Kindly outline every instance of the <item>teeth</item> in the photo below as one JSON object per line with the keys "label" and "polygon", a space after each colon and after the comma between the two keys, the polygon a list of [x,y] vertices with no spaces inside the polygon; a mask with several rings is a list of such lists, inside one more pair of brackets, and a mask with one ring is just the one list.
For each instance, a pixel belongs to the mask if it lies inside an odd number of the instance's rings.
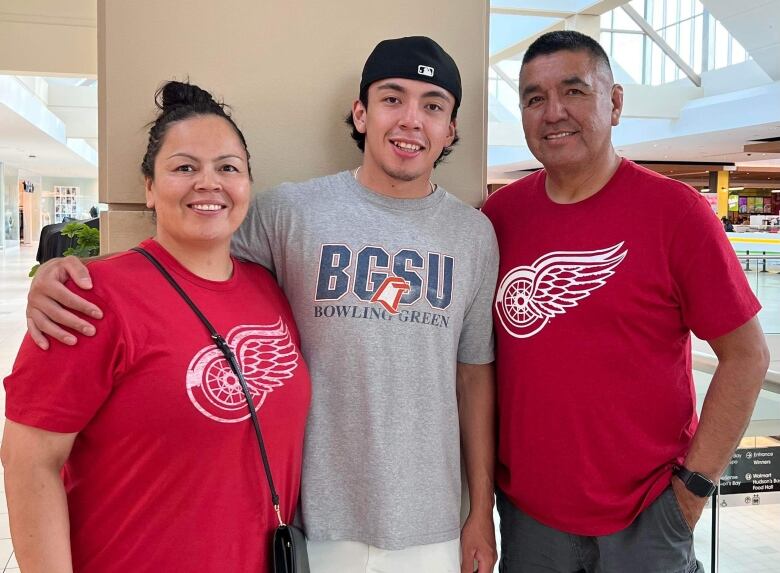
{"label": "teeth", "polygon": [[563,133],[553,134],[546,136],[546,139],[557,139],[568,136],[573,134],[573,132],[561,132]]}
{"label": "teeth", "polygon": [[216,211],[222,209],[223,207],[222,205],[214,204],[194,204],[190,207],[195,210],[206,211]]}
{"label": "teeth", "polygon": [[398,147],[404,150],[411,151],[417,151],[421,149],[421,146],[414,144],[402,142],[395,142],[394,144]]}

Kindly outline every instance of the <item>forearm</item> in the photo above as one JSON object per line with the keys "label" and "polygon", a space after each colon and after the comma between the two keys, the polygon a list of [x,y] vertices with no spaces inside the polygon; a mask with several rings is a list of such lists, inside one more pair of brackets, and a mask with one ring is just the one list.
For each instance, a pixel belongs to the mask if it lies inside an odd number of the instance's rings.
{"label": "forearm", "polygon": [[458,407],[462,449],[469,492],[472,515],[477,514],[492,518],[492,511],[494,496],[495,438],[495,390],[493,365],[471,365],[459,364],[457,380]]}
{"label": "forearm", "polygon": [[13,545],[16,557],[21,569],[25,573],[73,573],[72,565],[69,532],[69,520],[66,496],[60,473],[55,468],[38,466],[16,467],[11,466],[5,468],[5,483]]}
{"label": "forearm", "polygon": [[686,468],[706,475],[716,482],[726,467],[747,426],[766,371],[763,361],[758,357],[751,361],[735,359],[723,360],[719,362],[706,395],[701,414],[700,421],[685,462]]}

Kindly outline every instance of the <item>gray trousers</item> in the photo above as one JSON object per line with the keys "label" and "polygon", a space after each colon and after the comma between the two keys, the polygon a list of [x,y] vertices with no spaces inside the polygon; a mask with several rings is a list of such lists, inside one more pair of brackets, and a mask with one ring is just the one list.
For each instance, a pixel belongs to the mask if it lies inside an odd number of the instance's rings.
{"label": "gray trousers", "polygon": [[498,512],[500,516],[501,554],[498,573],[705,573],[702,564],[696,560],[693,544],[693,534],[683,516],[673,491],[670,486],[625,529],[610,535],[592,537],[573,535],[543,525],[514,506],[500,490],[496,492]]}

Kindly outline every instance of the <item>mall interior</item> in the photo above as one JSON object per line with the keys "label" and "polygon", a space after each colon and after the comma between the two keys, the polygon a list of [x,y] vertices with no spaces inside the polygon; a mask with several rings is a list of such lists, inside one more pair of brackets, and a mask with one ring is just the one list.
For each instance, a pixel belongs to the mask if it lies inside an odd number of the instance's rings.
{"label": "mall interior", "polygon": [[[145,126],[154,116],[152,94],[164,80],[189,78],[230,103],[247,136],[254,163],[254,191],[356,166],[360,160],[342,120],[356,94],[360,70],[367,52],[382,38],[422,34],[431,36],[451,52],[461,68],[465,96],[458,118],[461,140],[452,157],[435,172],[435,181],[477,208],[489,193],[540,168],[525,143],[518,104],[518,75],[523,54],[532,41],[546,31],[575,29],[596,38],[608,53],[616,80],[625,90],[623,117],[612,135],[618,154],[694,187],[710,202],[741,262],[744,273],[763,307],[758,315],[770,345],[771,363],[753,417],[726,476],[695,530],[696,553],[709,572],[736,573],[778,572],[780,560],[780,0],[425,0],[400,0],[392,4],[349,0],[336,3],[305,0],[296,3],[194,0],[183,2],[151,0],[1,0],[0,11],[0,378],[8,374],[26,328],[24,309],[31,267],[74,245],[59,233],[67,222],[83,221],[100,230],[100,252],[123,250],[152,234],[152,217],[144,206],[143,181],[137,167],[146,139]],[[717,361],[706,342],[694,341],[693,363],[700,408]],[[0,514],[0,570],[17,572],[3,493]],[[772,459],[770,485],[753,483],[747,462],[758,452]],[[636,196],[636,217],[649,197]]]}

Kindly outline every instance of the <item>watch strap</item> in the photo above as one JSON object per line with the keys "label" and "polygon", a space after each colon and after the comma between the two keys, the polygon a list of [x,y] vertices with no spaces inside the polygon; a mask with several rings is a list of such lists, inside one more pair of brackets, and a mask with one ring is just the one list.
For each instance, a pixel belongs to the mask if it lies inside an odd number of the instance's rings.
{"label": "watch strap", "polygon": [[673,473],[681,480],[688,490],[698,497],[706,498],[711,496],[715,491],[716,487],[714,483],[706,476],[697,472],[693,472],[682,466],[674,466]]}

